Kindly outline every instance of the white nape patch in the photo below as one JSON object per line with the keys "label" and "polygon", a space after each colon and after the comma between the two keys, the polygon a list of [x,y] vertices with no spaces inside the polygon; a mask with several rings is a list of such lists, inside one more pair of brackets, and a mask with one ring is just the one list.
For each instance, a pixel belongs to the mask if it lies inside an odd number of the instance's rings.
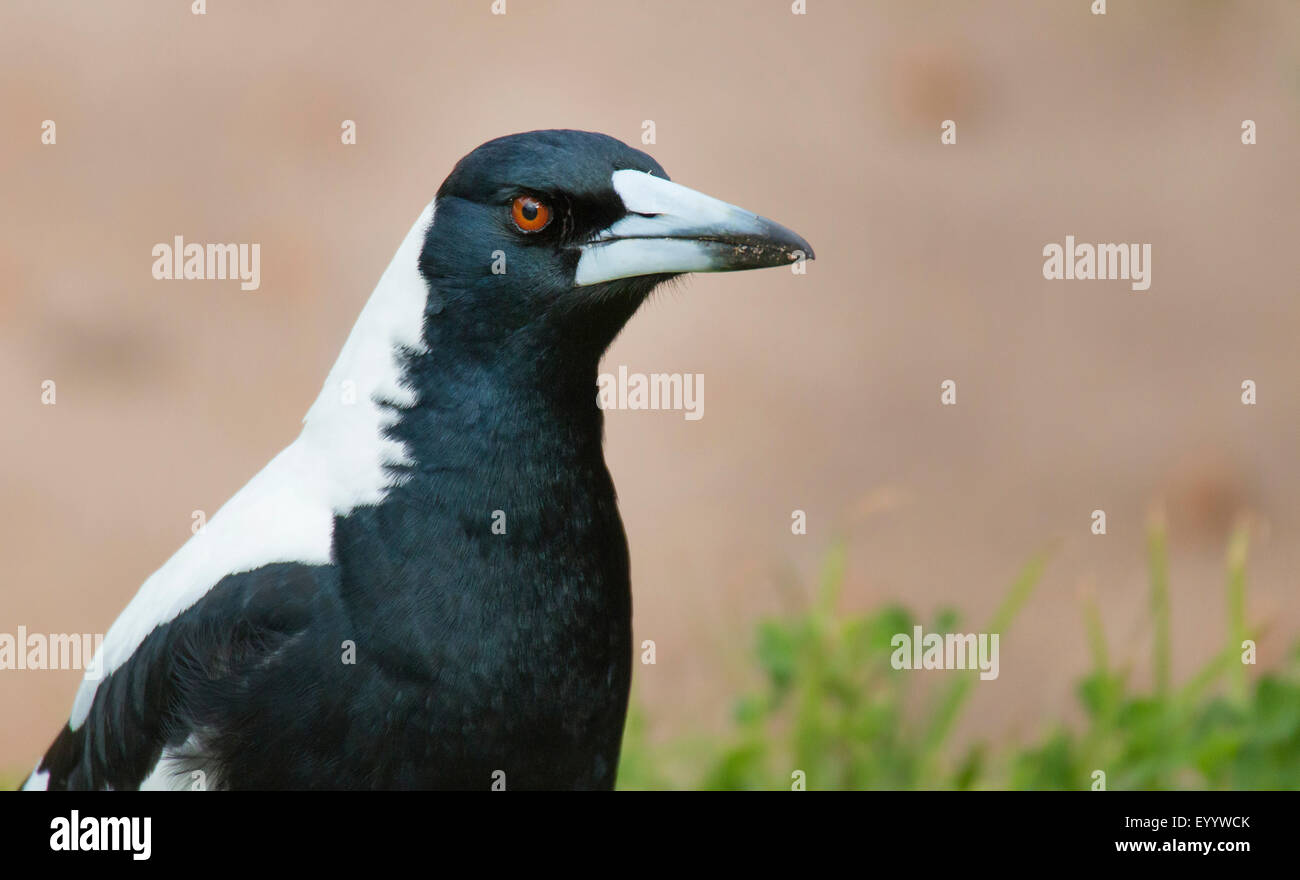
{"label": "white nape patch", "polygon": [[48,790],[49,776],[49,771],[41,771],[35,768],[32,773],[24,783],[21,789],[23,791],[44,791]]}
{"label": "white nape patch", "polygon": [[358,506],[379,502],[390,485],[384,465],[408,462],[408,455],[401,443],[384,438],[381,431],[391,425],[391,411],[384,412],[374,399],[409,407],[416,403],[416,392],[404,383],[399,348],[424,352],[423,325],[429,287],[417,268],[425,235],[433,221],[434,205],[430,203],[407,235],[361,313],[325,383],[324,388],[304,419],[305,426],[298,442],[311,446],[330,469],[328,477],[332,508],[341,513]]}
{"label": "white nape patch", "polygon": [[224,577],[275,563],[326,564],[332,560],[332,519],[358,506],[379,503],[392,485],[384,466],[408,461],[404,446],[381,435],[390,420],[373,399],[387,400],[404,407],[415,404],[415,392],[403,384],[399,349],[423,349],[423,318],[429,289],[417,266],[425,234],[433,220],[434,205],[430,202],[409,231],[363,309],[319,395],[305,417],[302,433],[239,491],[143,585],[107,633],[95,660],[88,668],[99,674],[84,679],[74,701],[69,724],[76,730],[89,714],[99,682],[124,663],[152,630],[190,608]]}

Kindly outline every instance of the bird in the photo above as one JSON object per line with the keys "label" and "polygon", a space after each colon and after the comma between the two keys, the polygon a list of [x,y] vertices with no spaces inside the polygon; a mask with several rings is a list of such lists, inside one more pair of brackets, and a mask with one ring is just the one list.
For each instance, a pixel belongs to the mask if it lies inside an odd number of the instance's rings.
{"label": "bird", "polygon": [[406,235],[352,328],[299,434],[146,580],[106,634],[75,695],[69,718],[22,788],[44,790],[613,789],[629,699],[633,648],[629,550],[603,448],[603,414],[595,398],[600,357],[655,287],[684,274],[786,266],[815,257],[807,241],[782,225],[670,180],[655,158],[606,134],[543,129],[484,142],[457,163]]}

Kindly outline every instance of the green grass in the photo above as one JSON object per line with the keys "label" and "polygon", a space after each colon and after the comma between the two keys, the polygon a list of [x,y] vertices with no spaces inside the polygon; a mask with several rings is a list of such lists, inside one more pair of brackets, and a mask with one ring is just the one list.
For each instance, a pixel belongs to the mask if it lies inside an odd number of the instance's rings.
{"label": "green grass", "polygon": [[[910,610],[894,604],[865,615],[839,615],[835,610],[845,565],[843,544],[830,550],[813,606],[793,618],[763,620],[756,632],[754,657],[763,685],[738,701],[729,731],[717,737],[695,736],[663,743],[651,741],[650,721],[640,708],[630,714],[619,778],[619,788],[790,789],[794,770],[804,771],[808,789],[1090,789],[1101,770],[1107,789],[1300,789],[1300,646],[1293,648],[1282,667],[1252,678],[1241,661],[1243,640],[1255,637],[1245,623],[1248,532],[1239,527],[1228,545],[1223,648],[1185,683],[1171,681],[1167,542],[1162,519],[1155,518],[1148,528],[1149,603],[1152,651],[1149,692],[1132,687],[1130,669],[1114,666],[1095,599],[1085,592],[1081,616],[1092,664],[1076,683],[1076,695],[1084,711],[1083,724],[1052,723],[1037,742],[952,747],[951,736],[977,680],[977,672],[952,671],[949,685],[923,698],[915,687],[923,677],[890,666],[892,635],[909,632],[918,621]],[[1038,581],[1047,559],[1043,554],[1026,564],[983,632],[1000,633],[1003,641]],[[943,610],[924,626],[927,632],[965,631],[956,613]]]}
{"label": "green grass", "polygon": [[[812,606],[794,617],[764,620],[756,630],[754,659],[763,684],[738,700],[729,730],[718,736],[691,735],[659,743],[651,739],[651,719],[635,704],[628,720],[619,775],[619,788],[790,789],[794,770],[804,771],[808,789],[1089,789],[1101,770],[1108,789],[1300,789],[1300,644],[1294,646],[1280,667],[1253,677],[1241,661],[1243,640],[1257,638],[1246,618],[1248,532],[1239,527],[1230,538],[1226,562],[1225,621],[1221,650],[1183,684],[1171,681],[1167,542],[1163,522],[1157,518],[1148,525],[1152,688],[1141,692],[1131,685],[1131,669],[1115,665],[1095,598],[1085,590],[1080,615],[1092,662],[1074,688],[1085,715],[1082,724],[1053,723],[1036,742],[953,746],[951,737],[978,679],[975,672],[945,671],[946,687],[921,695],[916,686],[924,677],[890,667],[891,636],[911,631],[917,616],[899,604],[857,616],[836,613],[846,560],[842,542],[830,548]],[[1021,608],[1030,598],[1048,559],[1044,553],[1024,566],[983,631],[1007,637]],[[956,612],[944,609],[923,625],[927,632],[965,631]],[[0,791],[18,786],[26,772],[0,773]]]}

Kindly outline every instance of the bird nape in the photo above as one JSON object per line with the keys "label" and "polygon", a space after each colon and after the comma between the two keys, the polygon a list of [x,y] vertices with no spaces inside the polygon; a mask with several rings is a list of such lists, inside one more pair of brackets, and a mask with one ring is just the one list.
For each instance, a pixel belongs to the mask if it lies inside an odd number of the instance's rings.
{"label": "bird nape", "polygon": [[670,181],[655,159],[606,135],[560,130],[513,134],[484,144],[460,160],[406,237],[364,307],[298,437],[233,497],[145,583],[110,629],[76,696],[69,720],[23,787],[43,789],[237,789],[612,788],[632,678],[631,601],[627,543],[602,450],[602,417],[595,395],[598,359],[655,286],[678,274],[778,266],[814,256],[806,241],[778,224]]}

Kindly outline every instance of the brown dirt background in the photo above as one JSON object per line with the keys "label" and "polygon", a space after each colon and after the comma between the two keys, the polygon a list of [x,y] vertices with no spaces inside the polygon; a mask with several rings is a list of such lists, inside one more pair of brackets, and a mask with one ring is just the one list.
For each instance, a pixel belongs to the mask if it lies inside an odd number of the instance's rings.
{"label": "brown dirt background", "polygon": [[[0,632],[103,632],[145,577],[189,536],[192,509],[214,510],[293,437],[354,319],[410,223],[460,155],[497,134],[546,127],[592,128],[638,144],[644,118],[658,123],[653,153],[677,180],[779,220],[809,238],[819,255],[805,278],[778,271],[696,277],[647,304],[606,358],[633,370],[705,373],[705,418],[692,423],[671,412],[612,412],[606,442],[632,547],[637,637],[657,640],[658,665],[637,668],[636,692],[660,738],[724,724],[736,693],[751,683],[750,637],[758,617],[800,605],[834,533],[850,541],[846,609],[901,599],[925,614],[953,604],[977,630],[1025,559],[1054,542],[1046,578],[1002,646],[1001,678],[979,685],[960,734],[1022,740],[1075,711],[1071,685],[1087,663],[1077,591],[1091,582],[1117,653],[1146,678],[1144,518],[1163,503],[1171,528],[1174,674],[1183,674],[1213,654],[1224,637],[1223,548],[1235,517],[1256,516],[1249,614],[1268,623],[1260,664],[1275,664],[1300,629],[1298,513],[1300,414],[1297,272],[1300,5],[1286,2],[1112,2],[1105,18],[1089,15],[1088,2],[809,2],[805,17],[772,2],[510,2],[502,18],[483,0],[451,3],[221,2],[197,18],[183,2],[37,4],[4,0],[0,33],[0,277]],[[68,714],[78,672],[0,672],[0,768],[29,768]],[[179,233],[188,240],[262,243],[262,290],[248,294],[234,282],[154,282],[150,247]],[[1140,294],[1123,282],[1044,282],[1040,249],[1065,238],[1153,244],[1153,287]],[[959,405],[939,407],[939,382],[958,380]],[[1108,511],[1109,536],[1088,534],[1092,509]],[[940,120],[958,121],[958,145],[939,145]],[[810,534],[790,534],[791,509],[808,511]],[[1238,402],[1243,378],[1259,383],[1258,406]],[[58,406],[39,404],[43,379],[57,379]],[[339,144],[341,120],[357,120],[358,145]],[[57,121],[58,145],[40,145],[41,120]],[[1245,118],[1257,120],[1259,145],[1239,143]]]}

